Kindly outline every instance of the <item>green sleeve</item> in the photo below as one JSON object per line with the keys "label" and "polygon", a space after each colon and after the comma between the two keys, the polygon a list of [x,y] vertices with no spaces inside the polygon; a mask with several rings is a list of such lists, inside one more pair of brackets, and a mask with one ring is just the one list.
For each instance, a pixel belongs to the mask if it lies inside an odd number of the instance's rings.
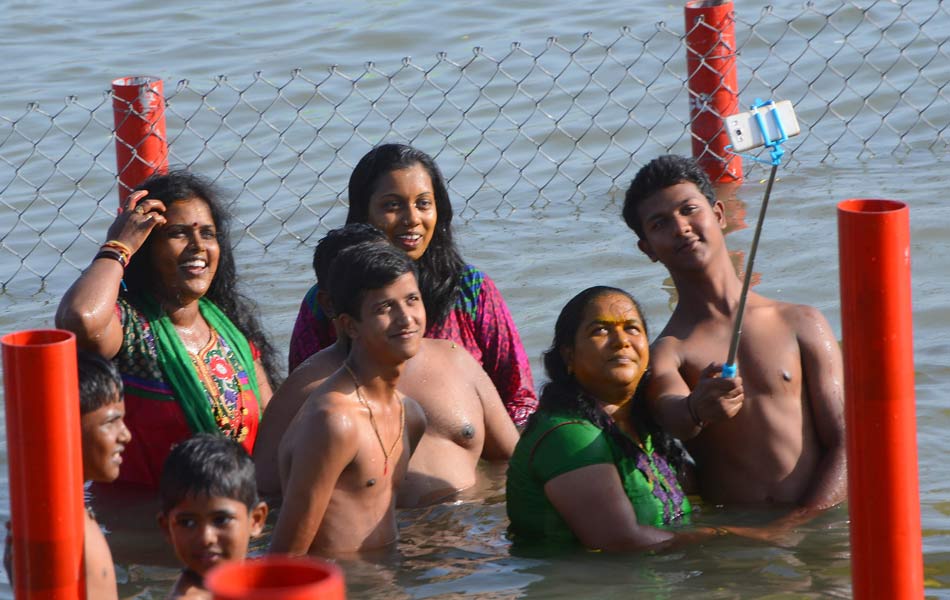
{"label": "green sleeve", "polygon": [[564,473],[595,464],[614,463],[613,455],[602,430],[587,421],[569,421],[557,425],[549,429],[540,436],[532,449],[530,460],[530,468],[535,476],[544,483]]}

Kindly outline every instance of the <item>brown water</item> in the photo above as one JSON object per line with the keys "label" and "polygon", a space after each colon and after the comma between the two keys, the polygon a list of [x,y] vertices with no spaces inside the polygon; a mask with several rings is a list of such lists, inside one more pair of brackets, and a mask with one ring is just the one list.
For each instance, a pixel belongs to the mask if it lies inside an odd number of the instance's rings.
{"label": "brown water", "polygon": [[[351,598],[511,598],[628,597],[632,593],[661,597],[700,592],[713,598],[850,595],[847,511],[839,508],[800,529],[801,538],[788,548],[728,538],[658,556],[618,557],[590,554],[556,558],[512,557],[504,533],[503,474],[486,472],[486,488],[477,501],[401,513],[402,540],[396,553],[377,562],[344,562]],[[941,264],[950,246],[942,230],[950,220],[950,210],[939,198],[940,181],[930,175],[947,166],[925,155],[918,163],[903,163],[896,177],[893,164],[883,160],[856,166],[822,165],[779,172],[756,264],[760,293],[796,302],[807,302],[822,309],[839,332],[835,205],[838,200],[856,196],[902,199],[911,206],[915,333],[922,511],[928,593],[939,597],[950,582],[950,511],[947,501],[946,427],[950,414],[940,400],[950,372],[946,331],[950,316],[944,301],[950,290]],[[665,272],[637,253],[634,237],[619,220],[618,190],[604,188],[580,205],[550,206],[538,212],[523,210],[500,216],[483,213],[476,219],[458,224],[465,258],[485,269],[499,284],[518,323],[539,380],[541,372],[537,359],[550,340],[557,311],[572,294],[588,285],[607,284],[631,290],[641,301],[655,332],[670,314],[671,292]],[[246,251],[242,268],[248,287],[258,290],[266,322],[281,347],[285,347],[297,303],[309,284],[303,277],[273,274],[306,273],[310,250],[302,245],[293,252]],[[114,532],[123,593],[160,597],[176,573],[147,512],[134,518],[139,529]],[[47,325],[59,292],[51,291],[23,297],[5,296],[0,328],[4,330]],[[727,207],[733,216],[746,210],[745,224],[754,223],[763,188],[760,169]],[[713,507],[703,507],[699,521],[760,523],[770,515],[746,513],[722,514]],[[747,250],[752,231],[734,220],[728,242],[733,250]],[[139,557],[131,565],[122,555]]]}
{"label": "brown water", "polygon": [[[125,0],[116,0],[108,10],[60,11],[53,2],[8,5],[0,29],[9,76],[0,85],[0,116],[18,114],[28,99],[52,106],[71,93],[90,103],[114,76],[151,71],[173,82],[185,77],[206,80],[219,72],[245,76],[257,68],[283,73],[298,65],[314,72],[330,63],[356,66],[369,59],[396,61],[403,55],[431,56],[441,49],[460,61],[476,44],[502,55],[513,38],[540,50],[549,34],[576,41],[584,30],[609,39],[623,21],[647,33],[659,19],[679,23],[682,9],[667,2],[554,2],[541,11],[532,2],[410,2],[374,0],[327,6],[248,2],[175,11]],[[801,537],[786,548],[727,538],[661,555],[616,557],[590,553],[555,558],[511,556],[504,534],[503,474],[488,472],[478,500],[401,513],[402,539],[394,555],[373,562],[344,562],[350,598],[627,598],[632,596],[732,598],[850,596],[847,510],[838,508],[800,529]],[[891,198],[908,202],[911,214],[916,378],[921,504],[927,596],[950,598],[950,466],[945,459],[950,412],[942,400],[950,380],[950,285],[946,273],[950,208],[944,200],[947,162],[940,147],[900,155],[830,160],[820,152],[800,151],[779,171],[756,263],[758,292],[787,301],[810,303],[823,311],[840,336],[835,204],[849,197]],[[607,284],[627,289],[640,299],[654,332],[663,326],[675,301],[666,273],[637,252],[634,235],[621,223],[619,199],[631,167],[625,156],[598,161],[600,170],[578,187],[547,188],[537,210],[531,192],[517,192],[505,199],[518,209],[503,208],[493,189],[476,192],[456,224],[464,257],[494,278],[508,302],[541,383],[540,354],[550,341],[557,312],[574,293],[590,285]],[[265,222],[254,234],[278,241],[267,250],[247,237],[240,244],[239,265],[246,286],[260,302],[267,326],[281,350],[286,347],[300,298],[309,286],[312,243],[300,244]],[[175,576],[174,566],[147,510],[133,513],[120,503],[109,508],[123,597],[161,598]],[[14,285],[0,296],[0,332],[50,325],[59,296],[77,272],[64,267],[41,288],[35,281]],[[764,168],[748,168],[749,181],[726,207],[732,222],[728,243],[740,260],[749,246],[763,188]],[[704,506],[699,521],[759,523],[770,515],[721,512]],[[342,224],[344,211],[329,198],[314,198],[314,207],[330,227]],[[0,519],[9,516],[6,472],[0,469]],[[246,195],[236,211],[253,212],[259,208]],[[55,241],[76,234],[67,227],[50,232]],[[0,581],[0,597],[11,598],[9,587]],[[841,100],[835,110],[849,111],[852,101]],[[646,105],[638,115],[648,119],[655,111]],[[0,206],[3,223],[14,213]],[[689,152],[681,139],[672,150]],[[870,83],[863,73],[851,85]],[[85,209],[80,198],[66,208]],[[70,189],[51,190],[65,198]],[[75,256],[81,266],[89,257]]]}

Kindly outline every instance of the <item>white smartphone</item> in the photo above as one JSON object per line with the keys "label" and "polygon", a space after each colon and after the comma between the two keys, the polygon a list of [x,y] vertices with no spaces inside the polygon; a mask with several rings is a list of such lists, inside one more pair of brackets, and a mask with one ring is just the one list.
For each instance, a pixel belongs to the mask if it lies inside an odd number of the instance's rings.
{"label": "white smartphone", "polygon": [[[781,120],[782,126],[787,137],[792,137],[800,134],[800,128],[791,101],[785,100],[769,105],[723,118],[732,146],[732,150],[736,152],[747,151],[765,145],[767,140],[763,137],[761,129],[756,119],[756,113],[760,113],[765,124],[769,142],[780,138],[779,130],[776,121],[776,115]],[[776,114],[772,114],[774,108]]]}

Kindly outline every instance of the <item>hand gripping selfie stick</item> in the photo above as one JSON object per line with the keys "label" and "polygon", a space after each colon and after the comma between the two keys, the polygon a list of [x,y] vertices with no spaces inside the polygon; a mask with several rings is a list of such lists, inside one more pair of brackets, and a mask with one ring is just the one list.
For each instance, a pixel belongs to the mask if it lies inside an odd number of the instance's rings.
{"label": "hand gripping selfie stick", "polygon": [[[727,358],[722,370],[722,378],[734,378],[737,372],[736,358],[747,297],[750,285],[754,261],[771,192],[784,151],[780,146],[789,139],[777,106],[772,100],[764,101],[757,99],[751,107],[755,123],[762,135],[765,147],[769,148],[771,160],[766,161],[750,156],[745,157],[765,164],[772,164],[755,230],[744,275],[737,313]],[[771,139],[764,112],[774,120],[774,129],[777,133],[776,139]],[[731,152],[732,146],[726,146]]]}

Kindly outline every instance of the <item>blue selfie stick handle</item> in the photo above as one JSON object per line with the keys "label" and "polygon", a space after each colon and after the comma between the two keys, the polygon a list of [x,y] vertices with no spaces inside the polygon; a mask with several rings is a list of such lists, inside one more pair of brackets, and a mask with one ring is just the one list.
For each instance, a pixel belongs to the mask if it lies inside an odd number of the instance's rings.
{"label": "blue selfie stick handle", "polygon": [[724,364],[722,370],[721,374],[722,378],[734,378],[737,373],[737,365],[733,363],[731,364]]}

